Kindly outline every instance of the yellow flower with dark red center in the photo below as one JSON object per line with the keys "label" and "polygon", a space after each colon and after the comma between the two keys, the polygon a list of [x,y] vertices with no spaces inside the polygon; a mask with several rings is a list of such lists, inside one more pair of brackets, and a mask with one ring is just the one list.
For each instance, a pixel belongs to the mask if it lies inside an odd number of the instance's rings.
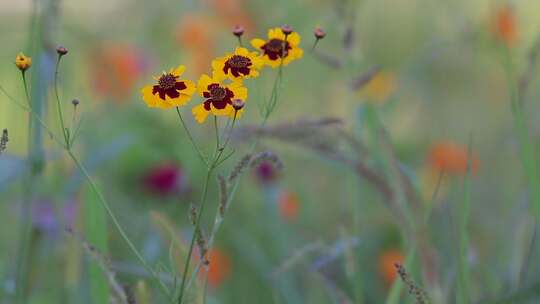
{"label": "yellow flower with dark red center", "polygon": [[19,70],[24,71],[31,67],[32,63],[32,61],[31,57],[26,56],[22,53],[20,53],[16,56],[15,63],[15,64]]}
{"label": "yellow flower with dark red center", "polygon": [[249,52],[246,48],[238,47],[233,54],[227,54],[226,56],[218,58],[212,61],[213,72],[218,75],[225,76],[232,80],[237,80],[247,78],[256,77],[259,75],[259,71],[264,64],[263,60],[259,56],[257,52]]}
{"label": "yellow flower with dark red center", "polygon": [[198,83],[197,89],[200,95],[206,99],[203,103],[193,108],[192,111],[197,122],[202,123],[204,122],[210,113],[216,116],[240,117],[240,116],[244,109],[236,110],[233,106],[233,100],[238,99],[245,101],[247,98],[247,90],[240,81],[234,81],[224,85],[225,75],[213,74],[213,77],[203,74],[199,80]]}
{"label": "yellow flower with dark red center", "polygon": [[254,48],[261,50],[264,63],[274,68],[279,67],[283,62],[283,65],[288,65],[292,60],[299,59],[303,56],[303,50],[299,47],[301,39],[300,35],[298,33],[294,32],[288,35],[284,34],[281,28],[278,27],[268,30],[268,40],[258,39],[251,40],[251,43]]}
{"label": "yellow flower with dark red center", "polygon": [[181,74],[185,71],[185,67],[181,65],[178,68],[172,69],[167,73],[164,72],[160,77],[155,77],[157,84],[145,86],[141,91],[143,95],[143,99],[149,107],[156,107],[164,109],[168,109],[173,107],[185,105],[196,90],[195,84],[191,80],[180,79]]}

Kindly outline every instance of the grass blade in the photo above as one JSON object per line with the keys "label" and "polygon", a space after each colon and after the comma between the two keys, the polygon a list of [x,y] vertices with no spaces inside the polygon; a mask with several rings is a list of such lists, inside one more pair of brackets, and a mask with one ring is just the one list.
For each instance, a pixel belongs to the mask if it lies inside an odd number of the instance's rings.
{"label": "grass blade", "polygon": [[[87,241],[97,248],[101,253],[106,254],[107,252],[107,241],[108,237],[106,212],[103,207],[98,198],[91,189],[84,189],[84,202],[83,206],[84,214],[84,224]],[[107,280],[99,265],[94,260],[88,264],[89,279],[92,301],[94,303],[108,303],[109,299],[109,289]]]}

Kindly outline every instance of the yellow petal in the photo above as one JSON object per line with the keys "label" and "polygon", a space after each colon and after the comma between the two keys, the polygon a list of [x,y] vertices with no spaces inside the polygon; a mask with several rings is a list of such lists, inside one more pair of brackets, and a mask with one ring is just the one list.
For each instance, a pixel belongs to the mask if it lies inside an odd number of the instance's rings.
{"label": "yellow petal", "polygon": [[212,75],[212,78],[211,83],[216,83],[220,84],[225,80],[227,76],[223,73],[219,73],[218,71],[214,71]]}
{"label": "yellow petal", "polygon": [[150,107],[156,107],[158,103],[158,98],[152,94],[153,89],[153,85],[149,85],[144,87],[141,90],[143,101]]}
{"label": "yellow petal", "polygon": [[253,68],[256,69],[261,69],[264,64],[264,60],[263,62],[262,57],[259,56],[257,52],[252,52],[249,57],[252,63]]}
{"label": "yellow petal", "polygon": [[218,109],[211,105],[211,113],[217,116],[229,116],[234,110],[234,109],[231,105],[227,105],[224,109]]}
{"label": "yellow petal", "polygon": [[172,71],[172,74],[175,76],[179,76],[185,71],[186,67],[183,65],[179,65],[177,68]]}
{"label": "yellow petal", "polygon": [[279,39],[284,40],[285,38],[285,36],[282,31],[281,28],[277,27],[276,28],[270,29],[269,28],[268,34],[268,38],[271,39]]}
{"label": "yellow petal", "polygon": [[264,64],[273,68],[275,68],[279,67],[281,63],[281,59],[273,60],[269,59],[269,57],[265,55],[263,58]]}
{"label": "yellow petal", "polygon": [[248,95],[248,91],[246,87],[242,86],[229,85],[228,87],[234,94],[234,98],[237,99],[235,98],[241,99],[245,101],[246,100]]}
{"label": "yellow petal", "polygon": [[212,83],[212,78],[206,74],[203,74],[200,78],[198,82],[197,88],[198,92],[201,96],[203,96],[203,92],[207,91],[208,85]]}
{"label": "yellow petal", "polygon": [[183,90],[179,91],[181,94],[190,96],[194,94],[195,93],[197,89],[195,84],[193,81],[189,80],[180,80],[185,83],[186,88]]}
{"label": "yellow petal", "polygon": [[300,35],[296,32],[294,32],[287,36],[287,42],[293,47],[299,46],[301,39]]}
{"label": "yellow petal", "polygon": [[255,48],[259,49],[264,45],[266,44],[266,41],[258,38],[256,38],[251,40],[251,45]]}
{"label": "yellow petal", "polygon": [[241,47],[237,47],[235,50],[235,54],[238,55],[240,55],[248,57],[249,55],[249,51],[245,48]]}
{"label": "yellow petal", "polygon": [[223,73],[223,68],[225,64],[226,60],[228,60],[228,58],[227,57],[223,57],[221,58],[216,58],[216,59],[212,61],[211,65],[213,70],[213,72],[218,72]]}
{"label": "yellow petal", "polygon": [[192,109],[192,113],[194,116],[195,120],[199,123],[203,123],[206,119],[209,114],[209,110],[208,112],[204,107],[204,104],[199,104]]}

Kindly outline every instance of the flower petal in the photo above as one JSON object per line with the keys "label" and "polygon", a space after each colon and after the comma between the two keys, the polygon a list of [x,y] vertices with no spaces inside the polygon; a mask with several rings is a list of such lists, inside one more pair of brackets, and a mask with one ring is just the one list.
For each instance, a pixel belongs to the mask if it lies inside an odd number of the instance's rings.
{"label": "flower petal", "polygon": [[240,86],[232,84],[231,83],[228,87],[234,94],[234,98],[237,99],[241,99],[244,101],[246,100],[248,95],[248,91],[247,88],[241,85]]}
{"label": "flower petal", "polygon": [[202,96],[203,96],[203,92],[207,91],[208,85],[212,83],[212,78],[206,74],[203,74],[200,78],[198,82],[197,89],[198,93]]}
{"label": "flower petal", "polygon": [[235,50],[235,54],[238,55],[240,55],[248,57],[249,53],[249,51],[245,48],[241,47],[237,47]]}
{"label": "flower petal", "polygon": [[203,123],[206,119],[210,112],[205,109],[204,108],[204,104],[199,104],[192,109],[192,113],[194,116],[195,120],[199,123]]}
{"label": "flower petal", "polygon": [[186,88],[180,91],[181,94],[190,96],[194,94],[196,92],[197,88],[194,82],[190,80],[182,80],[182,81],[186,87]]}
{"label": "flower petal", "polygon": [[179,65],[177,68],[172,71],[172,74],[175,76],[179,76],[185,71],[186,67],[183,65]]}
{"label": "flower petal", "polygon": [[300,35],[296,32],[294,32],[287,36],[287,41],[293,48],[298,46],[300,43],[301,39]]}
{"label": "flower petal", "polygon": [[253,47],[259,49],[264,45],[266,44],[266,41],[262,39],[256,38],[254,39],[252,39],[251,42],[250,42]]}

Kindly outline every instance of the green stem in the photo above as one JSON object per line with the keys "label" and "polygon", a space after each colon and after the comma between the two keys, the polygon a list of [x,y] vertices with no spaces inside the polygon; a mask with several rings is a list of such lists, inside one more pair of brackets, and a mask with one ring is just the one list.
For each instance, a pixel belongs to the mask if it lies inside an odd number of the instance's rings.
{"label": "green stem", "polygon": [[216,148],[214,156],[215,158],[218,152],[219,154],[220,143],[220,139],[218,127],[217,116],[214,116],[214,126],[216,138]]}
{"label": "green stem", "polygon": [[200,224],[204,210],[206,200],[208,192],[209,183],[213,169],[213,163],[207,171],[203,189],[203,192],[201,200],[201,206],[199,210],[199,213],[196,220],[193,234],[188,251],[188,255],[187,256],[184,265],[184,269],[180,289],[180,293],[178,299],[178,304],[181,304],[183,299],[186,280],[192,255],[193,249],[197,235],[200,231]]}
{"label": "green stem", "polygon": [[[260,124],[259,128],[263,128],[265,127],[269,117],[275,107],[269,107],[270,104],[276,104],[279,96],[278,88],[280,87],[281,81],[283,75],[282,70],[283,65],[281,64],[274,80],[273,88],[269,99],[267,102],[266,106],[267,111],[264,112],[263,118]],[[223,219],[220,214],[220,210],[218,209],[215,217],[214,224],[213,228],[208,240],[208,251],[211,251],[214,241],[215,237],[221,226]],[[240,180],[241,174],[235,181],[232,187],[230,194],[225,203],[225,209],[227,210],[233,199],[238,188]],[[251,146],[248,154],[251,155],[253,154],[257,147],[260,137],[256,137]],[[203,261],[200,261],[196,268],[194,273],[191,278],[188,284],[190,286],[201,267]],[[231,126],[230,136],[233,128]]]}
{"label": "green stem", "polygon": [[70,149],[66,151],[77,167],[82,173],[88,181],[92,189],[105,209],[112,221],[115,227],[118,231],[123,239],[128,245],[132,252],[134,253],[141,264],[158,282],[164,294],[168,297],[170,297],[170,293],[166,285],[162,281],[157,273],[150,267],[134,245],[130,240],[112,210],[109,204],[86,169]]}
{"label": "green stem", "polygon": [[222,146],[219,150],[219,152],[216,158],[216,165],[220,164],[221,157],[230,140],[235,124],[237,115],[237,111],[235,111],[233,119],[231,125],[230,131],[229,131],[226,139],[225,140],[223,147]]}
{"label": "green stem", "polygon": [[185,122],[182,117],[179,107],[176,107],[176,111],[183,127],[192,145],[195,149],[198,155],[198,156],[203,163],[208,166],[208,162],[206,158],[202,153],[195,141],[188,128]]}
{"label": "green stem", "polygon": [[[24,199],[21,205],[21,218],[19,231],[21,231],[22,236],[19,242],[18,249],[18,255],[16,269],[16,303],[23,303],[26,301],[27,277],[27,272],[29,261],[28,249],[31,238],[32,227],[31,218],[31,206],[33,198],[32,193],[35,187],[35,178],[38,173],[35,168],[35,156],[32,155],[33,133],[32,131],[33,127],[32,119],[29,119],[28,126],[28,162],[31,166],[30,171],[25,182]],[[26,99],[30,108],[31,106],[31,100],[28,88],[25,71],[22,71],[22,77]]]}
{"label": "green stem", "polygon": [[59,97],[58,88],[58,83],[59,65],[62,57],[60,54],[57,59],[55,69],[54,85],[55,97],[56,95],[57,110],[60,122],[61,129],[63,134],[67,150],[70,150],[71,147],[69,138],[68,131],[65,127],[61,102]]}

